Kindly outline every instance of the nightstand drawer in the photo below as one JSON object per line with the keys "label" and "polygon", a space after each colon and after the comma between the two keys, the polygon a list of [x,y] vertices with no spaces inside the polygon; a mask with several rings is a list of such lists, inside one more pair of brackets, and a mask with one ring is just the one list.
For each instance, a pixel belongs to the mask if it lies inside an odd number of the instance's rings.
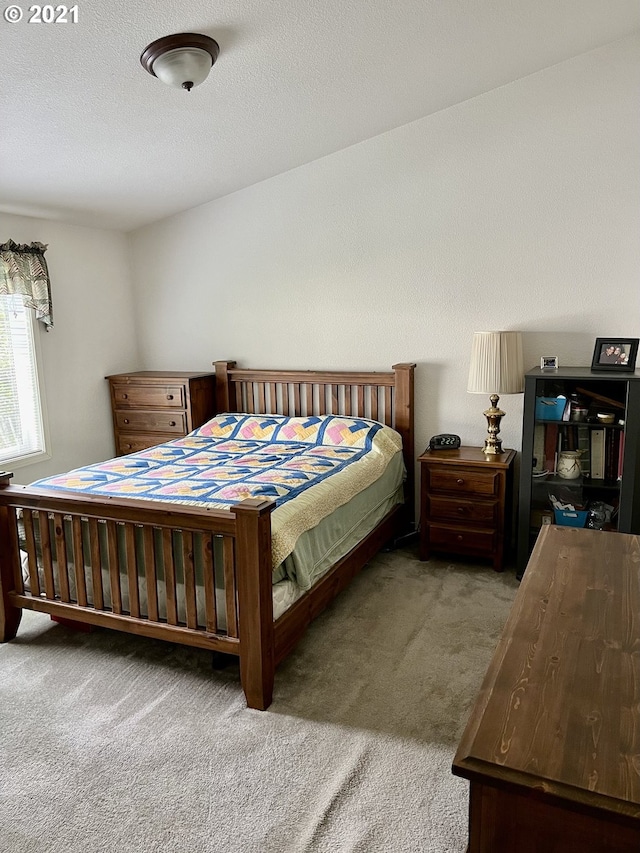
{"label": "nightstand drawer", "polygon": [[112,391],[115,408],[133,407],[144,408],[185,408],[184,385],[163,385],[121,384],[113,383]]}
{"label": "nightstand drawer", "polygon": [[142,411],[133,411],[115,411],[115,420],[118,430],[126,433],[131,431],[168,433],[173,437],[186,434],[186,418],[184,412]]}
{"label": "nightstand drawer", "polygon": [[498,501],[476,501],[436,496],[429,496],[427,512],[430,519],[438,519],[446,521],[496,525],[500,516],[500,505]]}
{"label": "nightstand drawer", "polygon": [[127,434],[119,433],[117,438],[116,449],[117,455],[124,455],[140,451],[177,438],[175,434],[167,434],[157,433],[153,435],[147,434]]}
{"label": "nightstand drawer", "polygon": [[492,556],[496,545],[496,532],[491,530],[472,530],[434,524],[429,524],[429,540],[431,547],[459,553],[468,552],[479,555]]}
{"label": "nightstand drawer", "polygon": [[460,466],[450,467],[431,466],[427,471],[429,491],[449,492],[486,497],[498,497],[499,491],[500,475],[494,470],[481,470],[477,467],[466,469]]}

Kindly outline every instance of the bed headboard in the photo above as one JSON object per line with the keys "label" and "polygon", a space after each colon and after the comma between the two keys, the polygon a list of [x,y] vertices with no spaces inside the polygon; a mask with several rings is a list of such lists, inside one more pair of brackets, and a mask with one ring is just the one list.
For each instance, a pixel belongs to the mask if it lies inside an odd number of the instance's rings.
{"label": "bed headboard", "polygon": [[407,474],[405,501],[408,521],[414,523],[414,485],[415,467],[414,444],[414,363],[395,364],[390,372],[303,371],[237,368],[234,361],[215,361],[217,412],[233,411],[260,414],[280,414],[295,416],[330,414],[368,418],[382,422],[396,429],[402,437],[404,458]]}

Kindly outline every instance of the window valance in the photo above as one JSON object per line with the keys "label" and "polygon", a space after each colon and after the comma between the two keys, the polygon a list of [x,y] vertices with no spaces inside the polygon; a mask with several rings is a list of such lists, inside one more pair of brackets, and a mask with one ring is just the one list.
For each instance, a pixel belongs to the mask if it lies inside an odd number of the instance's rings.
{"label": "window valance", "polygon": [[17,244],[11,239],[0,245],[0,294],[20,294],[26,306],[35,309],[37,319],[44,323],[47,329],[53,326],[51,293],[50,283],[47,266],[44,256],[47,246],[37,242],[29,244]]}

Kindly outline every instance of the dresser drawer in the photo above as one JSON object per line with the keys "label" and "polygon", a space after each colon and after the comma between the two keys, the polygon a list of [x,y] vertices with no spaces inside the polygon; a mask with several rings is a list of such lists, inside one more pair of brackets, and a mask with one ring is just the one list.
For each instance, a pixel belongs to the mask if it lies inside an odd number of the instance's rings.
{"label": "dresser drawer", "polygon": [[127,433],[132,431],[141,432],[168,433],[173,438],[177,435],[186,435],[186,417],[184,412],[161,411],[139,411],[135,410],[127,411],[118,410],[114,413],[116,426],[121,433]]}
{"label": "dresser drawer", "polygon": [[467,469],[457,466],[444,467],[430,466],[427,473],[429,491],[449,492],[486,497],[497,497],[499,493],[500,474],[494,470],[482,470],[476,467]]}
{"label": "dresser drawer", "polygon": [[429,543],[432,548],[461,553],[467,552],[479,555],[492,556],[496,545],[496,533],[491,530],[471,530],[436,524],[429,524]]}
{"label": "dresser drawer", "polygon": [[142,408],[184,408],[186,404],[184,386],[180,384],[170,385],[119,384],[113,383],[112,391],[115,408],[135,407]]}
{"label": "dresser drawer", "polygon": [[177,438],[175,434],[163,434],[159,433],[153,434],[129,434],[119,433],[117,437],[116,446],[116,452],[118,456],[132,453],[140,451]]}
{"label": "dresser drawer", "polygon": [[464,522],[491,525],[497,524],[500,516],[500,506],[498,501],[476,501],[454,498],[435,496],[429,496],[428,503],[428,518],[456,522]]}

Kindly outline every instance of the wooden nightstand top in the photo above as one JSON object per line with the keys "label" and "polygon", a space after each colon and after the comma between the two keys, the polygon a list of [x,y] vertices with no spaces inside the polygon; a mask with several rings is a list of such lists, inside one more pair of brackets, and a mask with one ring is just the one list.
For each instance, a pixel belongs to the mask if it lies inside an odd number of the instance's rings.
{"label": "wooden nightstand top", "polygon": [[509,449],[504,450],[502,454],[496,455],[485,454],[481,447],[473,447],[463,446],[457,449],[435,450],[426,449],[422,455],[417,458],[419,462],[437,461],[449,463],[453,465],[466,465],[470,464],[487,465],[498,468],[508,468],[515,457],[516,451]]}

